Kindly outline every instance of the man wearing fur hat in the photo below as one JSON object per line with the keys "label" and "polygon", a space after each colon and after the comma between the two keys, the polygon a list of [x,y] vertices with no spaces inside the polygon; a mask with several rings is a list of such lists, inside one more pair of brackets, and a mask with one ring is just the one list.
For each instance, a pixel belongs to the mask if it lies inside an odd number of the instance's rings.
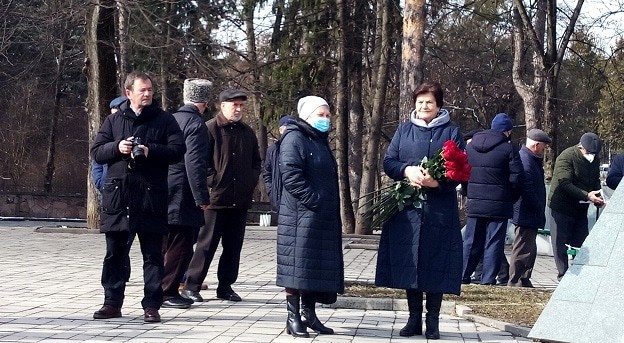
{"label": "man wearing fur hat", "polygon": [[471,276],[483,255],[483,271],[480,284],[494,285],[501,265],[501,256],[504,256],[504,242],[508,221],[512,216],[514,202],[519,198],[519,190],[521,185],[523,168],[517,151],[513,146],[509,138],[514,124],[506,113],[498,113],[493,120],[490,129],[475,134],[471,142],[467,145],[466,150],[472,170],[467,189],[467,221],[464,236],[464,252],[463,283],[471,283]]}
{"label": "man wearing fur hat", "polygon": [[210,203],[204,213],[205,224],[200,230],[195,251],[186,274],[185,286],[182,292],[183,297],[199,302],[204,301],[199,292],[220,241],[223,249],[219,262],[217,273],[219,283],[216,292],[218,298],[231,301],[241,301],[240,297],[231,287],[238,275],[240,258],[244,237],[247,212],[252,202],[252,198],[261,170],[261,161],[257,139],[253,129],[242,121],[244,107],[247,96],[245,92],[235,89],[227,89],[219,94],[220,111],[215,117],[207,122],[209,147],[211,152],[208,173],[208,187],[210,187]]}
{"label": "man wearing fur hat", "polygon": [[601,195],[600,172],[600,163],[596,155],[601,151],[602,141],[595,133],[589,132],[582,135],[580,143],[564,150],[556,159],[549,196],[549,205],[555,224],[551,231],[551,237],[555,262],[558,272],[559,281],[568,269],[567,244],[580,248],[588,234],[588,223],[587,212],[590,203],[598,207],[605,205]]}
{"label": "man wearing fur hat", "polygon": [[208,131],[201,116],[207,110],[212,84],[209,80],[201,79],[188,79],[184,81],[183,94],[184,105],[173,115],[181,129],[185,140],[186,148],[184,160],[169,166],[168,179],[168,234],[165,238],[164,250],[163,302],[162,307],[169,308],[189,308],[194,301],[180,296],[178,289],[193,255],[193,246],[199,228],[204,224],[203,210],[207,209],[210,202],[206,180],[211,152],[208,139]]}

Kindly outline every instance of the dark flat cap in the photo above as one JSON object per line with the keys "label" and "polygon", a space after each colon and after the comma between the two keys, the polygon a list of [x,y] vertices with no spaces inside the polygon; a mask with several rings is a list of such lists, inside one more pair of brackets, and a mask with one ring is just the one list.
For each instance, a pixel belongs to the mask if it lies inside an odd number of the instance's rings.
{"label": "dark flat cap", "polygon": [[551,144],[552,142],[551,138],[542,130],[541,129],[533,128],[534,129],[530,129],[527,133],[527,138],[537,142],[543,142],[541,143]]}
{"label": "dark flat cap", "polygon": [[222,91],[219,96],[219,102],[224,102],[231,101],[235,99],[238,99],[247,100],[247,94],[243,91],[239,89],[227,89],[223,91]]}
{"label": "dark flat cap", "polygon": [[596,154],[600,152],[602,146],[602,142],[598,136],[594,133],[590,132],[586,132],[588,133],[583,134],[580,140],[581,145],[588,153],[592,154]]}

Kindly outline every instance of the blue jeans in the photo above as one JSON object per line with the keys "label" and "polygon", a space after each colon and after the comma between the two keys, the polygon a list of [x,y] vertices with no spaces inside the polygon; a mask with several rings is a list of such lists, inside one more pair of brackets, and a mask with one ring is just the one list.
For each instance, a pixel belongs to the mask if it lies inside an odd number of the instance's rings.
{"label": "blue jeans", "polygon": [[463,280],[469,280],[476,268],[481,258],[483,258],[483,271],[480,283],[485,284],[492,285],[496,284],[496,277],[499,271],[501,264],[501,257],[504,256],[504,242],[508,220],[497,218],[482,218],[468,217],[464,235],[463,250],[464,259]]}

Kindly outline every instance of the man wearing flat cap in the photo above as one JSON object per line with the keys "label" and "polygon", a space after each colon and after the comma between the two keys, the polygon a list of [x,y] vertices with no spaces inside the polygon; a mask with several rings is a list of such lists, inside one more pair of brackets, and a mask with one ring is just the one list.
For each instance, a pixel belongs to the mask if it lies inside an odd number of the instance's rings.
{"label": "man wearing flat cap", "polygon": [[183,95],[184,105],[173,115],[181,129],[185,140],[186,152],[182,161],[169,166],[168,177],[168,233],[165,237],[163,248],[164,256],[164,274],[162,283],[163,293],[163,308],[189,308],[194,301],[180,296],[178,289],[193,255],[193,246],[200,227],[204,225],[203,210],[207,208],[210,203],[206,179],[211,153],[208,138],[208,132],[201,115],[206,111],[212,90],[212,84],[209,80],[201,79],[185,79],[183,86]]}
{"label": "man wearing flat cap", "polygon": [[241,301],[241,297],[230,287],[237,279],[241,252],[244,238],[247,212],[251,205],[253,193],[261,171],[261,161],[257,139],[253,129],[242,121],[244,104],[247,99],[246,93],[236,89],[227,89],[219,94],[220,111],[216,116],[207,122],[209,148],[211,152],[208,171],[208,186],[210,190],[210,203],[204,211],[204,225],[199,232],[196,249],[189,265],[182,296],[197,302],[204,301],[199,293],[201,285],[205,278],[220,241],[223,249],[217,271],[218,285],[216,292],[217,298],[232,301]]}
{"label": "man wearing flat cap", "polygon": [[556,159],[549,196],[549,205],[555,224],[551,231],[551,237],[555,262],[558,272],[559,281],[568,269],[567,244],[579,248],[583,243],[588,234],[588,222],[587,213],[590,202],[598,207],[605,205],[601,195],[600,172],[600,163],[596,155],[601,151],[602,141],[595,133],[588,132],[581,136],[580,143],[564,150]]}
{"label": "man wearing flat cap", "polygon": [[524,171],[520,197],[514,205],[514,212],[512,220],[515,226],[515,236],[511,253],[509,286],[518,287],[533,287],[530,280],[537,254],[536,236],[538,228],[544,228],[546,221],[545,213],[546,199],[546,191],[544,179],[543,156],[546,145],[551,143],[551,139],[544,131],[535,128],[528,131],[526,137],[526,143],[519,152]]}
{"label": "man wearing flat cap", "polygon": [[518,198],[522,179],[522,165],[516,149],[512,144],[509,138],[514,124],[506,113],[498,113],[491,123],[491,129],[475,133],[471,142],[465,147],[472,170],[467,189],[467,220],[463,243],[464,251],[464,261],[462,282],[466,284],[471,283],[471,276],[475,270],[481,258],[483,257],[483,270],[480,283],[487,285],[494,285],[501,266],[501,261],[504,257],[504,242],[508,221],[513,215],[513,205]]}

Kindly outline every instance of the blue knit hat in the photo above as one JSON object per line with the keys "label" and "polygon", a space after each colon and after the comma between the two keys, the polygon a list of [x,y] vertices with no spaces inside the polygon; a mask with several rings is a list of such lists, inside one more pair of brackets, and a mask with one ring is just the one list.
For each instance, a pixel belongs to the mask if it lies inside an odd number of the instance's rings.
{"label": "blue knit hat", "polygon": [[505,113],[498,113],[494,118],[492,121],[491,125],[491,129],[495,131],[504,132],[511,130],[512,130],[513,126],[513,123],[510,117]]}
{"label": "blue knit hat", "polygon": [[110,109],[117,108],[119,108],[123,102],[125,102],[128,98],[125,96],[119,96],[111,101],[109,105]]}
{"label": "blue knit hat", "polygon": [[287,114],[285,114],[281,116],[279,120],[279,127],[287,125],[288,123],[292,118],[293,117]]}

